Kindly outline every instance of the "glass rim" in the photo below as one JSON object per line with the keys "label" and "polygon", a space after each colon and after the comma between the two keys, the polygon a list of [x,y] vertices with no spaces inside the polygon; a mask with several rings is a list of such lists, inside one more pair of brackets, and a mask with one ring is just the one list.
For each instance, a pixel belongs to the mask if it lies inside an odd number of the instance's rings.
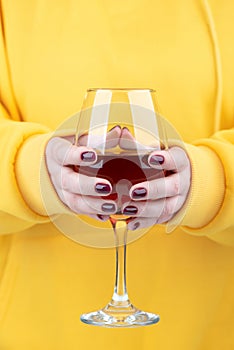
{"label": "glass rim", "polygon": [[155,89],[149,88],[110,88],[106,87],[104,88],[89,88],[88,87],[87,92],[92,92],[103,91],[101,90],[106,91],[123,92],[134,91],[138,91],[138,92],[142,91],[146,92],[147,91],[151,93],[155,93],[156,91]]}

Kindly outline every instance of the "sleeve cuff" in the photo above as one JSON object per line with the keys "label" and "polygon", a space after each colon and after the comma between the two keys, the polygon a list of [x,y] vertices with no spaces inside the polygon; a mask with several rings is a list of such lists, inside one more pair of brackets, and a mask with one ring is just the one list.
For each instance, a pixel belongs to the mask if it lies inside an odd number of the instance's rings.
{"label": "sleeve cuff", "polygon": [[192,179],[191,180],[191,189],[183,209],[170,221],[169,226],[174,227],[180,225],[184,226],[187,232],[194,234],[206,235],[204,228],[216,217],[222,205],[225,194],[225,177],[223,167],[221,161],[214,151],[204,146],[197,146],[186,144],[186,150],[191,162]]}
{"label": "sleeve cuff", "polygon": [[50,180],[45,161],[45,147],[50,138],[54,136],[54,133],[49,133],[45,134],[39,134],[29,137],[23,144],[19,150],[15,165],[16,176],[19,188],[25,201],[32,211],[42,216],[51,216],[57,214],[71,214],[71,212],[60,200]]}

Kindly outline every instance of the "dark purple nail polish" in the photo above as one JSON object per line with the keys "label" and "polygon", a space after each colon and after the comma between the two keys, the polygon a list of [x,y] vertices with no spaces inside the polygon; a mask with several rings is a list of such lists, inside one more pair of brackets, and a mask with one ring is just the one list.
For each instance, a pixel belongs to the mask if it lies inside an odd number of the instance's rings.
{"label": "dark purple nail polish", "polygon": [[135,206],[128,206],[124,208],[123,213],[123,214],[128,215],[133,215],[137,214],[138,210]]}
{"label": "dark purple nail polish", "polygon": [[118,128],[122,128],[121,127],[120,125],[116,125],[109,130],[110,131],[111,131],[118,127]]}
{"label": "dark purple nail polish", "polygon": [[115,210],[115,205],[111,203],[104,203],[101,208],[104,212],[114,212]]}
{"label": "dark purple nail polish", "polygon": [[81,153],[81,160],[87,162],[91,162],[95,160],[96,158],[96,156],[94,152],[90,151],[86,151],[86,152]]}
{"label": "dark purple nail polish", "polygon": [[133,230],[137,230],[139,228],[140,224],[139,222],[136,222],[133,227]]}
{"label": "dark purple nail polish", "polygon": [[132,198],[136,199],[145,197],[147,194],[147,190],[143,187],[138,187],[140,188],[136,188],[132,193]]}
{"label": "dark purple nail polish", "polygon": [[103,194],[107,194],[111,192],[111,189],[109,185],[107,184],[101,183],[97,183],[95,186],[95,191],[98,193]]}
{"label": "dark purple nail polish", "polygon": [[97,214],[97,217],[101,220],[103,221],[104,220],[104,216],[100,214]]}
{"label": "dark purple nail polish", "polygon": [[165,159],[164,156],[160,155],[154,155],[150,157],[149,162],[150,164],[155,165],[161,165],[163,164]]}

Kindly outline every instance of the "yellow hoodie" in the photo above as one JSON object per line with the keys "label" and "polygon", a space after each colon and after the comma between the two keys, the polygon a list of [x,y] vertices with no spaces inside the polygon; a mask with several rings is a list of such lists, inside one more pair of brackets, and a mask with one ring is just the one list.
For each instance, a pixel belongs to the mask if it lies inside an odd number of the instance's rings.
{"label": "yellow hoodie", "polygon": [[[0,350],[8,350],[147,349],[172,350],[234,350],[234,131],[234,40],[233,1],[210,0],[209,4],[201,0],[155,0],[92,0],[88,1],[66,0],[1,0],[0,55],[0,234]],[[166,235],[164,227],[153,227],[148,234],[129,246],[128,257],[129,294],[137,306],[160,313],[161,321],[155,326],[132,329],[106,329],[80,324],[79,314],[105,305],[111,296],[114,268],[114,250],[88,248],[73,242],[61,234],[47,217],[40,195],[39,176],[40,161],[50,133],[65,119],[79,110],[86,89],[90,87],[156,87],[160,108],[165,117],[175,126],[187,145],[187,149],[192,162],[192,186],[186,216],[180,226],[170,235]],[[51,186],[51,196],[56,198]]]}

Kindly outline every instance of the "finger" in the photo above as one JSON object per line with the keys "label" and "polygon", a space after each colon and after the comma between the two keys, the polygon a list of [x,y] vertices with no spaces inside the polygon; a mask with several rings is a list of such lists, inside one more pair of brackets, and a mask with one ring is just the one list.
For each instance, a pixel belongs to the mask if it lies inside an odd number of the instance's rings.
{"label": "finger", "polygon": [[155,218],[136,218],[132,220],[128,223],[128,229],[132,231],[136,231],[134,230],[145,228],[155,226],[153,225],[157,224],[157,218],[153,217]]}
{"label": "finger", "polygon": [[134,201],[158,199],[166,197],[172,197],[186,192],[189,187],[189,176],[184,176],[183,173],[176,173],[169,176],[156,179],[140,183],[137,184],[131,187],[130,192],[130,196]]}
{"label": "finger", "polygon": [[90,215],[103,215],[104,217],[108,215],[116,213],[117,209],[116,203],[114,201],[108,200],[106,201],[100,198],[78,195],[66,191],[62,191],[63,202],[73,211],[76,213]]}
{"label": "finger", "polygon": [[62,167],[60,172],[60,176],[55,179],[56,184],[59,188],[74,194],[79,194],[93,196],[105,196],[109,195],[112,191],[112,187],[111,183],[107,180],[102,178],[94,177],[87,176],[76,172],[72,169],[68,167]]}
{"label": "finger", "polygon": [[134,217],[153,217],[157,218],[164,217],[169,217],[174,215],[181,207],[185,200],[185,196],[176,196],[174,197],[166,198],[154,201],[136,202],[131,201],[123,206],[122,209],[122,213],[125,215],[130,215]]}
{"label": "finger", "polygon": [[49,144],[47,156],[51,157],[54,161],[61,165],[90,165],[95,163],[97,159],[97,156],[95,151],[86,147],[78,147],[71,144],[70,142],[63,138],[57,137],[53,137],[49,142]]}
{"label": "finger", "polygon": [[82,135],[79,137],[78,142],[80,146],[85,146],[89,143],[93,148],[99,148],[102,144],[103,146],[103,141],[105,141],[105,148],[112,148],[117,146],[119,142],[119,140],[121,133],[121,127],[117,125],[113,128],[105,135],[92,135],[88,134]]}
{"label": "finger", "polygon": [[144,150],[148,149],[148,147],[136,141],[136,140],[131,133],[128,128],[124,127],[122,130],[120,138],[119,143],[120,148],[124,149],[133,150]]}
{"label": "finger", "polygon": [[125,149],[135,149],[137,148],[136,141],[132,134],[130,132],[125,126],[122,130],[119,143],[120,147],[120,148]]}
{"label": "finger", "polygon": [[98,214],[96,215],[91,214],[89,215],[88,216],[96,220],[104,222],[108,220],[109,218],[109,216],[101,214]]}
{"label": "finger", "polygon": [[138,229],[149,228],[153,226],[158,224],[162,224],[167,222],[173,217],[171,216],[167,216],[169,217],[163,216],[165,217],[155,218],[143,218],[145,217],[140,218],[136,218],[132,220],[128,223],[128,229],[132,231],[134,231]]}
{"label": "finger", "polygon": [[186,167],[190,165],[189,159],[187,155],[183,149],[179,147],[173,147],[168,150],[162,150],[160,151],[158,150],[151,153],[148,160],[149,165],[152,167],[168,170],[173,170],[178,172]]}
{"label": "finger", "polygon": [[68,141],[72,144],[75,144],[75,139],[76,141],[75,136],[76,135],[68,135],[66,136],[62,136],[62,138],[67,140]]}

